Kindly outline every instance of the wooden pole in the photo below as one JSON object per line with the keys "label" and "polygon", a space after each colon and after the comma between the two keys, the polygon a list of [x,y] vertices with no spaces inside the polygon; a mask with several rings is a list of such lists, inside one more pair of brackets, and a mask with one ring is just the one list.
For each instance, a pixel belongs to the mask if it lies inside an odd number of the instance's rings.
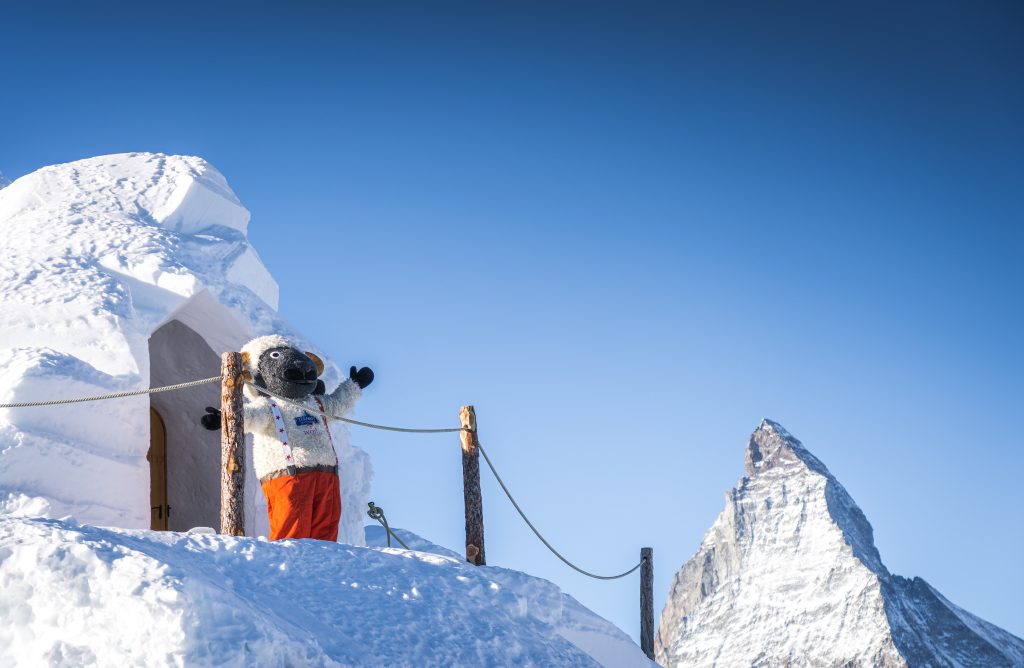
{"label": "wooden pole", "polygon": [[641,558],[640,581],[641,585],[640,596],[640,609],[641,615],[640,632],[641,648],[649,659],[654,660],[654,625],[653,602],[653,549],[649,547],[641,548]]}
{"label": "wooden pole", "polygon": [[220,532],[226,535],[243,536],[245,532],[243,503],[245,464],[244,445],[243,396],[243,367],[241,353],[229,352],[222,355],[221,385],[221,410],[222,414],[221,449],[222,454]]}
{"label": "wooden pole", "polygon": [[476,431],[477,423],[474,406],[463,406],[460,410],[460,420],[463,430],[460,434],[462,449],[462,457],[464,480],[465,523],[466,537],[466,557],[468,562],[477,565],[485,565],[484,531],[480,477],[478,440]]}

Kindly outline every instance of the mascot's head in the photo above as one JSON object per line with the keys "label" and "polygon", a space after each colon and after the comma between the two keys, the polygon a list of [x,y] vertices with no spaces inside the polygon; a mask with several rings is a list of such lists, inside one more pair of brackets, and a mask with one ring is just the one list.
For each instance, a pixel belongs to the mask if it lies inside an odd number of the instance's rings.
{"label": "mascot's head", "polygon": [[[324,383],[318,379],[324,370],[324,365],[320,358],[310,352],[303,352],[282,336],[270,335],[251,340],[242,347],[241,351],[246,379],[277,394],[293,399],[301,399],[315,393],[320,394],[324,393]],[[244,390],[252,397],[258,396],[248,384]]]}

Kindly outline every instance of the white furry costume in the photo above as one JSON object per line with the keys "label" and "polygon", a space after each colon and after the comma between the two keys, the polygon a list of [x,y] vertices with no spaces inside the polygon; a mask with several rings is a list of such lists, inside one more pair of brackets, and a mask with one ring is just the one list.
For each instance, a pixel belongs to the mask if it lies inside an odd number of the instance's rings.
{"label": "white furry costume", "polygon": [[[300,470],[309,467],[337,466],[337,459],[335,451],[314,397],[309,396],[295,401],[307,405],[308,411],[281,400],[272,399],[280,409],[295,466]],[[244,389],[245,398],[244,417],[245,431],[253,434],[253,463],[256,476],[261,480],[283,473],[287,467],[283,446],[278,434],[269,399],[247,384]],[[343,416],[351,409],[363,391],[352,379],[345,379],[332,393],[318,396],[328,414]],[[253,339],[242,348],[245,369],[251,377],[256,375],[258,362],[262,354],[274,348],[295,346],[284,337],[273,335]]]}

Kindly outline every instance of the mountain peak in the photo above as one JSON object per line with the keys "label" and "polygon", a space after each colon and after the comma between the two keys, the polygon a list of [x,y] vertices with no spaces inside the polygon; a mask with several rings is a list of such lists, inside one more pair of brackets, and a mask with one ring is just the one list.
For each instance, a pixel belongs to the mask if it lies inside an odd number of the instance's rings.
{"label": "mountain peak", "polygon": [[765,417],[748,439],[745,465],[747,477],[753,477],[762,472],[776,467],[801,463],[813,471],[830,478],[831,476],[824,464],[808,451],[799,440],[794,437],[780,424]]}
{"label": "mountain peak", "polygon": [[815,657],[815,665],[868,665],[890,668],[931,665],[1024,667],[1024,641],[956,607],[921,579],[910,580],[888,573],[874,544],[871,524],[843,486],[805,446],[778,423],[765,418],[749,437],[746,450],[746,475],[726,497],[726,506],[705,535],[698,552],[677,571],[663,610],[655,644],[658,662],[666,666],[713,665],[792,665],[796,657]]}

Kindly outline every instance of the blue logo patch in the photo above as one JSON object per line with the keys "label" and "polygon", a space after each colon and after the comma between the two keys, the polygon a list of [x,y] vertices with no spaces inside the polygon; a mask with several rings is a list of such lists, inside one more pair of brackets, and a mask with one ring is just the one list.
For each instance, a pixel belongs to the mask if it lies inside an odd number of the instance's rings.
{"label": "blue logo patch", "polygon": [[304,411],[304,414],[294,419],[297,426],[306,426],[316,424],[317,420],[314,416],[309,413]]}

